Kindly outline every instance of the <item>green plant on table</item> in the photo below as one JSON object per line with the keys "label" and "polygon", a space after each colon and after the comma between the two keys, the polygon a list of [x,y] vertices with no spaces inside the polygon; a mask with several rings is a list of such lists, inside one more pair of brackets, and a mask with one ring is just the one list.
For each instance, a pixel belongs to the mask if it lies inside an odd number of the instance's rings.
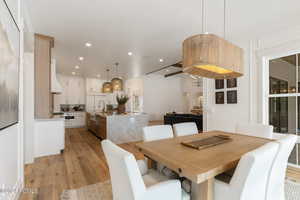
{"label": "green plant on table", "polygon": [[117,95],[116,98],[117,102],[119,105],[123,105],[126,104],[129,99],[128,95],[123,94],[121,95]]}

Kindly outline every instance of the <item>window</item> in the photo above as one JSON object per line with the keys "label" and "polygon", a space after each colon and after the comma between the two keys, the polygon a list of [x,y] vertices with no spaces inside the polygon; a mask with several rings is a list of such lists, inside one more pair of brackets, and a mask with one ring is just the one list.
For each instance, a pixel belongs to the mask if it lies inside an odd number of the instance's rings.
{"label": "window", "polygon": [[[274,125],[274,132],[278,133],[287,134],[293,134],[300,135],[299,129],[300,125],[300,115],[299,117],[300,110],[300,106],[299,69],[300,62],[299,61],[300,55],[297,54],[288,56],[274,59],[269,61],[269,124]],[[289,162],[296,165],[300,165],[300,145],[296,145],[289,159]]]}

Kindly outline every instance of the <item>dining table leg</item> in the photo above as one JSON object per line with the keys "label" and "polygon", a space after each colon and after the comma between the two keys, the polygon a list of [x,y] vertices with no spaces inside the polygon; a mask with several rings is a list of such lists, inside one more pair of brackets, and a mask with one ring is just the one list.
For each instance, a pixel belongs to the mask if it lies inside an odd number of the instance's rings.
{"label": "dining table leg", "polygon": [[214,182],[214,178],[206,180],[206,181],[199,184],[195,183],[192,183],[192,200],[213,200]]}

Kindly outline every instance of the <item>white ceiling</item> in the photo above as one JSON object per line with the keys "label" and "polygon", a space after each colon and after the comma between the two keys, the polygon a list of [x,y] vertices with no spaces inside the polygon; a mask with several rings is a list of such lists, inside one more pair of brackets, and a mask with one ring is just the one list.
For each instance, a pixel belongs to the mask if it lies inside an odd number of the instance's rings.
{"label": "white ceiling", "polygon": [[[71,74],[75,65],[80,65],[79,73],[84,76],[95,77],[99,74],[106,78],[105,71],[106,67],[112,67],[115,62],[120,62],[119,70],[122,77],[135,77],[165,66],[181,61],[181,43],[187,37],[201,32],[201,0],[111,0],[27,0],[30,15],[35,32],[55,37],[55,54],[58,64],[58,71],[62,73]],[[291,27],[298,26],[299,20],[300,0],[227,0],[227,39],[236,40],[251,38]],[[206,0],[207,26],[207,31],[223,35],[223,0]],[[91,42],[93,46],[89,48],[84,46],[85,42]],[[83,63],[78,61],[79,56],[85,56]],[[133,56],[126,55],[129,51],[133,52]],[[164,59],[163,63],[158,62],[160,58]]]}

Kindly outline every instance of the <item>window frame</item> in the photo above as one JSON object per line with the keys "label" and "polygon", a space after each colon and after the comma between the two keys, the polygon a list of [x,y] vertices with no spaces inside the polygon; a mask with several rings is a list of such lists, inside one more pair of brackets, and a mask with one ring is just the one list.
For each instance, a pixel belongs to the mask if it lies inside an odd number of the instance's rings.
{"label": "window frame", "polygon": [[[263,110],[262,115],[263,113],[262,119],[264,124],[269,124],[269,99],[271,98],[288,97],[295,97],[296,99],[296,131],[295,135],[300,136],[300,134],[298,131],[298,100],[300,96],[300,92],[298,88],[299,87],[298,83],[300,78],[299,76],[300,58],[300,51],[295,52],[294,50],[294,52],[290,52],[286,54],[279,54],[267,57],[263,57],[262,59],[263,65],[263,80],[262,90],[263,94],[263,102],[262,106]],[[271,94],[270,93],[270,87],[269,83],[270,75],[270,62],[271,60],[292,55],[296,55],[296,92],[294,93]],[[296,144],[296,155],[297,153],[296,162],[298,164],[289,163],[289,165],[298,167],[300,166],[299,153],[299,148],[297,145],[300,145],[298,140],[298,143]],[[281,133],[273,132],[279,134],[284,134],[282,133]]]}

